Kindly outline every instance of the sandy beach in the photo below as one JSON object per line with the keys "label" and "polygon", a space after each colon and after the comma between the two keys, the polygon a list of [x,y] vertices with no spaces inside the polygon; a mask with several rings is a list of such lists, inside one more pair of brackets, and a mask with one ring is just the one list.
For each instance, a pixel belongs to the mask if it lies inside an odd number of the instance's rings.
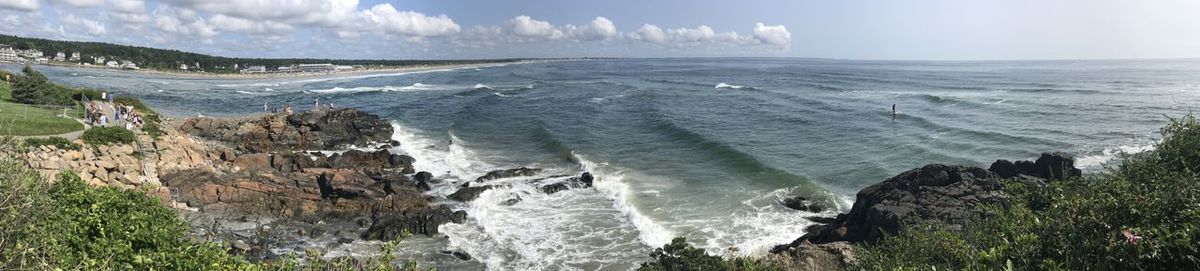
{"label": "sandy beach", "polygon": [[545,62],[550,60],[539,60],[537,61],[521,61],[463,64],[429,65],[358,68],[344,71],[320,73],[306,72],[272,73],[219,73],[197,72],[171,71],[147,69],[129,70],[92,65],[86,65],[55,63],[38,64],[42,65],[111,70],[128,71],[149,74],[176,77],[203,78],[229,80],[242,80],[285,78],[319,78],[336,76],[389,74],[419,72],[441,70],[467,69],[504,66],[509,65]]}

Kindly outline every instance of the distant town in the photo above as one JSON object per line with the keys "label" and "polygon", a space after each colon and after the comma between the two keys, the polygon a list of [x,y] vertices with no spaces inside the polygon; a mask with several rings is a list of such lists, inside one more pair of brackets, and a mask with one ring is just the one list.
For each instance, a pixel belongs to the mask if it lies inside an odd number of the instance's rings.
{"label": "distant town", "polygon": [[360,70],[371,70],[401,67],[414,67],[532,61],[536,59],[433,60],[364,60],[342,59],[312,59],[304,58],[290,59],[238,58],[215,56],[173,50],[94,42],[66,41],[0,35],[0,63],[5,63],[74,66],[114,69],[135,70],[148,70],[171,73],[238,74],[252,75],[257,74],[324,73],[333,73]]}

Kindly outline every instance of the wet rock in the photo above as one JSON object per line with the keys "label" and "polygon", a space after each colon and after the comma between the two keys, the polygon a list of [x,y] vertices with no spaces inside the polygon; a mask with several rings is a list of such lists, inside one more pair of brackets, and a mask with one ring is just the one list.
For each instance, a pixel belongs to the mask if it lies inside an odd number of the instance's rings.
{"label": "wet rock", "polygon": [[425,171],[420,171],[422,172],[417,172],[414,176],[414,181],[421,182],[429,182],[433,181],[433,177],[432,173]]}
{"label": "wet rock", "polygon": [[573,177],[561,182],[551,184],[540,187],[540,189],[543,193],[552,194],[570,189],[581,188],[588,188],[592,187],[595,178],[590,173],[586,172],[577,177]]}
{"label": "wet rock", "polygon": [[829,209],[829,208],[822,204],[816,201],[814,201],[802,196],[797,196],[795,197],[787,198],[782,201],[782,204],[787,207],[792,209],[811,212],[817,213],[822,212]]}
{"label": "wet rock", "polygon": [[444,207],[430,208],[407,210],[400,213],[382,214],[378,214],[369,228],[362,234],[362,238],[368,240],[393,240],[405,233],[412,234],[418,234],[433,235],[438,233],[438,226],[448,223],[463,223],[466,218],[466,213],[462,211],[456,212]]}
{"label": "wet rock", "polygon": [[1010,178],[1023,175],[1033,177],[1049,180],[1053,180],[1080,177],[1082,172],[1074,166],[1074,159],[1071,155],[1061,152],[1055,152],[1051,153],[1042,153],[1036,161],[1024,161],[1010,162],[1006,160],[998,160],[989,167],[989,170],[994,172],[1003,178]]}
{"label": "wet rock", "polygon": [[461,202],[466,202],[471,201],[477,198],[482,193],[495,187],[491,185],[486,185],[484,186],[468,187],[464,187],[449,195],[448,198]]}
{"label": "wet rock", "polygon": [[443,250],[441,253],[450,255],[454,257],[464,261],[468,261],[471,260],[471,256],[468,253],[460,251],[456,251]]}
{"label": "wet rock", "polygon": [[532,176],[540,173],[543,169],[535,168],[522,167],[518,168],[502,170],[497,170],[489,172],[483,176],[476,179],[475,182],[483,182],[491,180],[507,178],[519,177]]}

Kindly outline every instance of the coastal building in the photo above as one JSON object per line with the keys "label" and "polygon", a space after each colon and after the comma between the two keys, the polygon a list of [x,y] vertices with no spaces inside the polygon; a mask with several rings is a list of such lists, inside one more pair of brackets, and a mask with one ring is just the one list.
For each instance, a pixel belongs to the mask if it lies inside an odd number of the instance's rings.
{"label": "coastal building", "polygon": [[120,68],[125,69],[135,70],[139,69],[137,65],[131,61],[125,60],[121,62]]}
{"label": "coastal building", "polygon": [[81,60],[81,54],[78,52],[73,52],[69,58],[69,62],[70,61],[76,62]]}
{"label": "coastal building", "polygon": [[106,63],[106,58],[104,57],[98,56],[93,58],[95,64],[98,65],[105,65]]}
{"label": "coastal building", "polygon": [[187,68],[189,68],[187,64],[180,64],[179,69],[185,71],[189,69]]}
{"label": "coastal building", "polygon": [[112,60],[104,63],[106,67],[114,68],[118,68],[120,67],[120,63],[118,61]]}
{"label": "coastal building", "polygon": [[67,60],[67,57],[65,53],[63,52],[57,52],[54,58],[55,61],[63,62]]}
{"label": "coastal building", "polygon": [[13,47],[6,45],[0,43],[0,62],[21,62],[16,51]]}
{"label": "coastal building", "polygon": [[31,59],[35,59],[41,57],[43,57],[43,52],[39,50],[35,49],[30,49],[26,50],[23,50],[18,53],[20,56],[26,58]]}
{"label": "coastal building", "polygon": [[353,66],[345,65],[337,65],[336,67],[335,65],[335,70],[340,72],[341,71],[345,71],[354,69],[354,67]]}
{"label": "coastal building", "polygon": [[247,66],[239,71],[241,73],[266,73],[267,71],[265,66],[259,65],[254,65],[250,66]]}
{"label": "coastal building", "polygon": [[47,64],[50,60],[49,58],[45,57],[38,57],[31,60],[34,62],[40,64]]}
{"label": "coastal building", "polygon": [[281,66],[276,68],[276,71],[279,72],[283,73],[294,72],[296,71],[295,67],[291,66]]}
{"label": "coastal building", "polygon": [[328,63],[323,64],[301,64],[297,65],[297,69],[302,72],[314,72],[318,73],[323,72],[332,72],[336,71],[335,65]]}

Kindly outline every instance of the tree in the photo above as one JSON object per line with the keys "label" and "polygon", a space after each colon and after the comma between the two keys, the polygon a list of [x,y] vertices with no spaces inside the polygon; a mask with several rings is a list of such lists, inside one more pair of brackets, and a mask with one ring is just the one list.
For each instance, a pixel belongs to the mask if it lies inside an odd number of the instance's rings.
{"label": "tree", "polygon": [[19,76],[15,77],[12,83],[12,100],[18,103],[44,105],[69,105],[74,102],[70,99],[70,94],[63,90],[57,88],[42,74],[34,70],[30,66],[26,66],[23,70],[24,76]]}

